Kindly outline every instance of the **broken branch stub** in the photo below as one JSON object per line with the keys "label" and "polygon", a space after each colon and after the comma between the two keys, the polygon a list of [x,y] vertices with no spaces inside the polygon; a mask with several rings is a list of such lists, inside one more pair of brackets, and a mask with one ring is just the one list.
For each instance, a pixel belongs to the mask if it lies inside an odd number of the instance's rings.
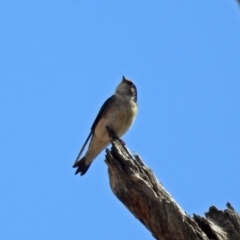
{"label": "broken branch stub", "polygon": [[[206,240],[210,239],[219,240],[240,240],[240,220],[239,216],[231,206],[226,212],[218,211],[215,207],[211,207],[205,218],[196,215],[192,218],[185,213],[168,192],[164,189],[162,185],[157,179],[150,168],[148,168],[137,154],[132,155],[125,145],[109,127],[106,127],[112,144],[111,150],[106,149],[106,163],[108,167],[109,180],[112,191],[116,196],[127,208],[152,234],[156,239],[167,240]],[[226,222],[222,220],[224,218]]]}

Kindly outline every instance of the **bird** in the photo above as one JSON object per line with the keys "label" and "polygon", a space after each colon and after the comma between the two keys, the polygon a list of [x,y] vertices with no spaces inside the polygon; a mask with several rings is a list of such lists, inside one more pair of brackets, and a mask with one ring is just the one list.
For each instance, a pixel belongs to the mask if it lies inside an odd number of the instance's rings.
{"label": "bird", "polygon": [[[90,132],[75,161],[72,168],[77,168],[75,174],[80,173],[81,176],[85,174],[88,170],[90,166],[95,159],[110,143],[106,127],[107,126],[116,133],[119,138],[123,136],[131,126],[134,121],[138,111],[137,98],[137,89],[135,85],[132,81],[128,79],[123,76],[121,81],[116,88],[115,93],[104,102],[98,113],[96,118],[93,123],[91,127]],[[90,139],[87,151],[86,151],[85,155],[81,158],[82,153],[84,150]]]}

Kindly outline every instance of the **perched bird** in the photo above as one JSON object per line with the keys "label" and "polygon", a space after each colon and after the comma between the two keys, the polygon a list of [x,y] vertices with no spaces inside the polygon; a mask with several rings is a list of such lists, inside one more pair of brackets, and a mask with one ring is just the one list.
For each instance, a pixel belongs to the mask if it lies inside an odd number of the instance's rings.
{"label": "perched bird", "polygon": [[[110,127],[117,135],[119,137],[125,134],[132,124],[136,116],[138,110],[137,101],[137,91],[136,87],[133,82],[127,79],[123,76],[122,80],[116,89],[114,95],[107,99],[101,108],[91,128],[91,131],[78,155],[76,160],[72,168],[77,168],[75,174],[84,175],[87,171],[94,159],[99,155],[101,151],[109,145],[109,139],[108,134],[106,130],[106,126]],[[85,156],[80,159],[82,152],[90,139],[90,143],[86,152]]]}

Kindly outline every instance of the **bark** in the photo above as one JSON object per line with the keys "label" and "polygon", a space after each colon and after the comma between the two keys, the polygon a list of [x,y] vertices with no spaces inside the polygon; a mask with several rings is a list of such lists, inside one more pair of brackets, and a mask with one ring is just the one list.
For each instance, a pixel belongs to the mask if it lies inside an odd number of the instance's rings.
{"label": "bark", "polygon": [[154,175],[151,169],[147,167],[137,154],[132,155],[123,143],[110,128],[107,128],[112,145],[111,150],[106,150],[106,162],[108,167],[108,171],[111,189],[116,196],[127,208],[152,234],[156,239],[163,240],[206,240],[210,239],[217,240],[240,240],[240,217],[229,203],[227,203],[227,209],[222,211],[213,206],[209,210],[204,217],[196,215],[192,217],[188,216],[164,188]]}

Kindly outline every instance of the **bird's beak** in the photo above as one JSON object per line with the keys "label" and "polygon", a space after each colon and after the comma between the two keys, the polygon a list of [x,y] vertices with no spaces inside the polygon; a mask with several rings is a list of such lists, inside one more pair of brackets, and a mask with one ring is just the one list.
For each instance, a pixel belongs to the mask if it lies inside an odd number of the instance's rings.
{"label": "bird's beak", "polygon": [[126,81],[125,77],[123,75],[122,77],[122,81]]}

